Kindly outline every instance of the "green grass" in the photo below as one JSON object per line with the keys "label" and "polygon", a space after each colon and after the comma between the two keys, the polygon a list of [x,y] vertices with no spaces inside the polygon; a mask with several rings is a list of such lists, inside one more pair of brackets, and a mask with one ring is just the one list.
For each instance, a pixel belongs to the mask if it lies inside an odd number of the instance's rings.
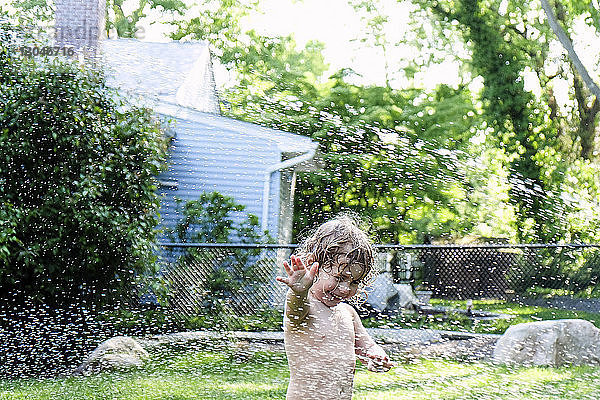
{"label": "green grass", "polygon": [[401,365],[387,374],[378,374],[362,371],[357,374],[355,385],[355,399],[401,399],[405,400],[438,399],[442,400],[467,399],[477,400],[522,399],[597,399],[600,392],[600,368],[584,367],[544,368],[539,367],[521,368],[512,368],[483,363],[464,363],[453,361],[431,360],[421,360],[415,364]]}
{"label": "green grass", "polygon": [[[553,309],[523,305],[518,303],[511,303],[495,300],[475,300],[472,307],[477,310],[490,311],[495,313],[506,314],[509,318],[493,320],[472,320],[463,314],[451,312],[447,315],[419,315],[413,312],[405,312],[394,318],[383,319],[379,318],[371,318],[363,320],[366,327],[412,328],[422,328],[469,332],[476,333],[486,333],[503,334],[509,326],[521,323],[538,321],[542,320],[569,319],[574,318],[588,320],[600,329],[600,314],[581,311],[574,311]],[[442,306],[457,309],[466,309],[466,301],[449,301],[433,299],[430,305],[437,306]]]}
{"label": "green grass", "polygon": [[44,399],[66,399],[70,400],[99,399],[148,400],[219,399],[284,399],[288,380],[287,363],[283,354],[269,353],[257,353],[247,362],[236,361],[228,352],[191,351],[184,354],[166,355],[153,355],[153,359],[148,366],[140,371],[107,373],[88,377],[72,377],[38,380],[34,379],[5,381],[0,382],[0,399]]}
{"label": "green grass", "polygon": [[[229,351],[216,352],[206,350],[175,354],[154,355],[153,360],[146,368],[133,372],[108,373],[89,377],[74,377],[38,380],[32,379],[24,380],[0,381],[0,399],[68,399],[179,400],[192,399],[284,399],[289,375],[285,355],[277,353],[257,353],[246,361],[237,361]],[[487,399],[596,399],[600,389],[600,368],[584,367],[544,368],[511,368],[482,363],[466,363],[444,360],[421,360],[415,363],[402,364],[388,373],[378,374],[366,371],[363,366],[358,366],[355,384],[355,399]]]}
{"label": "green grass", "polygon": [[[173,351],[153,354],[151,362],[143,369],[137,371],[108,373],[87,377],[65,377],[50,379],[21,379],[0,381],[0,400],[7,399],[64,399],[68,400],[93,399],[154,400],[216,399],[284,399],[289,375],[285,355],[277,353],[257,353],[248,360],[242,361],[229,349],[195,349],[185,353]],[[355,399],[483,399],[487,400],[506,399],[582,399],[597,400],[600,396],[600,368],[591,367],[537,368],[513,368],[483,363],[468,363],[444,360],[421,360],[415,363],[404,363],[387,374],[377,374],[369,372],[359,365],[355,383]],[[392,320],[365,320],[366,326],[376,326],[442,329],[484,333],[503,333],[510,325],[540,320],[574,318],[589,320],[600,328],[600,314],[533,307],[497,301],[474,301],[474,309],[507,314],[512,318],[493,321],[473,321],[460,314],[451,314],[447,317],[425,317],[414,314],[404,314]],[[465,302],[433,300],[432,305],[465,309]]]}

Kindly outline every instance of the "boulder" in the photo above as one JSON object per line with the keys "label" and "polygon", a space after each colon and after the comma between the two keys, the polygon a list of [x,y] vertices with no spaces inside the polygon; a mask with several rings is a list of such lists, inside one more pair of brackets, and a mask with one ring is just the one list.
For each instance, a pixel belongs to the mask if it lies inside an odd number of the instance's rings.
{"label": "boulder", "polygon": [[433,343],[438,343],[443,341],[442,335],[437,331],[425,329],[395,329],[373,328],[368,328],[367,330],[370,336],[377,342],[387,344],[395,344],[404,347],[416,345],[422,346],[426,346]]}
{"label": "boulder", "polygon": [[368,295],[366,299],[367,303],[373,307],[376,311],[382,312],[388,307],[388,303],[393,297],[398,295],[397,289],[394,286],[393,280],[390,273],[385,272],[378,275],[372,285],[372,291]]}
{"label": "boulder", "polygon": [[87,375],[107,370],[118,370],[143,367],[144,362],[150,355],[143,349],[137,341],[132,338],[124,336],[117,336],[103,342],[92,352],[87,357],[79,367],[75,371],[76,375],[82,374]]}
{"label": "boulder", "polygon": [[600,365],[600,329],[596,328],[591,322],[577,319],[568,319],[564,320],[551,320],[520,324],[511,326],[497,342],[493,354],[493,361],[499,363],[521,365],[549,366],[576,365]]}
{"label": "boulder", "polygon": [[399,297],[398,302],[399,307],[406,309],[414,309],[419,303],[418,299],[413,292],[411,284],[393,284],[396,289]]}

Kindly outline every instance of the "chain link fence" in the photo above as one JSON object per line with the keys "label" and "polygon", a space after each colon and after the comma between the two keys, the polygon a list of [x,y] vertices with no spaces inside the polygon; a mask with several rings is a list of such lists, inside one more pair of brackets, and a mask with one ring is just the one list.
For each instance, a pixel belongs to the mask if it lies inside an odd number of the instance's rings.
{"label": "chain link fence", "polygon": [[508,299],[516,295],[523,297],[533,297],[543,294],[577,294],[583,296],[600,295],[600,245],[560,245],[524,244],[522,245],[492,245],[470,246],[444,245],[440,246],[424,245],[379,247],[378,251],[387,253],[390,261],[388,268],[396,282],[401,282],[432,291],[433,297],[451,299]]}
{"label": "chain link fence", "polygon": [[296,245],[213,244],[170,244],[162,244],[160,258],[163,266],[160,278],[166,290],[164,296],[169,308],[178,315],[188,318],[201,314],[214,315],[230,314],[238,316],[243,315],[251,315],[265,309],[282,309],[286,289],[274,279],[280,272],[283,261],[289,258]]}
{"label": "chain link fence", "polygon": [[[434,298],[455,299],[499,299],[510,300],[515,296],[522,298],[545,294],[600,296],[600,245],[487,245],[483,246],[427,245],[393,246],[376,245],[378,254],[376,268],[391,275],[395,283],[409,283],[412,287],[431,291]],[[162,243],[160,258],[163,266],[160,278],[163,283],[165,300],[172,312],[186,319],[201,315],[216,315],[249,316],[268,309],[282,309],[287,288],[275,280],[276,275],[283,273],[282,265],[297,245],[203,244]]]}

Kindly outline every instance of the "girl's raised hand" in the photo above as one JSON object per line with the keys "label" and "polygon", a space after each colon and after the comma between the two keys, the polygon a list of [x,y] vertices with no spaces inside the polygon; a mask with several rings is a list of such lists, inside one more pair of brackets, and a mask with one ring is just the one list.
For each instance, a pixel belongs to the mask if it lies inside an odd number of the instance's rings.
{"label": "girl's raised hand", "polygon": [[306,293],[312,285],[318,270],[318,263],[314,262],[308,269],[304,264],[300,257],[292,255],[291,258],[291,265],[284,261],[283,265],[288,277],[276,277],[277,281],[282,282],[289,286],[296,294]]}

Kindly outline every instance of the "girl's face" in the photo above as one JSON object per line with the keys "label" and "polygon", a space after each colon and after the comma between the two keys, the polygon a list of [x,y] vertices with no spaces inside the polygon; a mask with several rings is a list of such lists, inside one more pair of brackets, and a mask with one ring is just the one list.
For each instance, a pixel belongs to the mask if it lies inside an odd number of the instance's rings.
{"label": "girl's face", "polygon": [[364,266],[357,264],[348,265],[345,254],[339,256],[331,265],[319,266],[318,276],[311,288],[312,295],[328,307],[333,307],[337,305],[342,301],[355,295],[358,289],[359,284],[365,275],[365,270]]}

